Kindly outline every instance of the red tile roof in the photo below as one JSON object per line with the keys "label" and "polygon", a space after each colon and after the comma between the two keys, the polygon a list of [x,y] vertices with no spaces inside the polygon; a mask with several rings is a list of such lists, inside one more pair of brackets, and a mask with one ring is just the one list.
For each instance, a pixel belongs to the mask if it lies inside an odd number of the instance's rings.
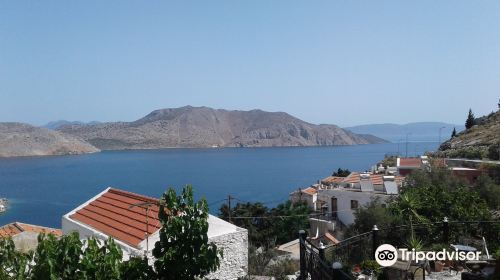
{"label": "red tile roof", "polygon": [[360,173],[356,172],[352,172],[349,176],[345,178],[344,183],[356,183],[360,182]]}
{"label": "red tile roof", "polygon": [[402,167],[420,167],[421,165],[421,159],[419,158],[400,158],[400,162],[399,166]]}
{"label": "red tile roof", "polygon": [[329,184],[340,183],[346,178],[344,177],[330,176],[320,181],[324,184]]}
{"label": "red tile roof", "polygon": [[0,227],[0,238],[11,237],[23,232],[31,232],[38,233],[53,234],[57,236],[61,236],[63,232],[59,229],[50,228],[46,227],[39,226],[21,223],[19,222],[14,222]]}
{"label": "red tile roof", "polygon": [[[150,235],[160,229],[161,224],[158,218],[158,199],[116,189],[110,188],[109,190],[82,208],[77,210],[70,218],[94,228],[96,230],[132,246],[137,247],[142,241],[146,239],[146,229]],[[146,221],[146,206],[141,206],[129,207],[142,203],[154,203],[149,207],[148,224]]]}
{"label": "red tile roof", "polygon": [[316,189],[312,187],[309,187],[301,191],[304,193],[311,195],[313,195],[317,193],[317,190]]}

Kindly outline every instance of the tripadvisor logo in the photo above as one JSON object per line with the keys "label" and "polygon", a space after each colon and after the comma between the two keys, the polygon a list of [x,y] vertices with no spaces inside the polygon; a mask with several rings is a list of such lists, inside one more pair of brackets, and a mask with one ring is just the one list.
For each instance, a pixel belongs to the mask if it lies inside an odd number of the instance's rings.
{"label": "tripadvisor logo", "polygon": [[375,252],[375,259],[379,265],[380,265],[384,267],[391,266],[395,264],[398,258],[398,253],[395,247],[389,244],[383,244],[378,247]]}
{"label": "tripadvisor logo", "polygon": [[461,261],[474,261],[480,259],[481,252],[469,252],[459,251],[456,249],[453,251],[442,249],[444,250],[438,251],[429,251],[425,252],[423,251],[409,250],[405,248],[396,249],[395,247],[389,244],[383,244],[378,247],[375,252],[375,259],[379,265],[386,267],[394,265],[398,259],[405,261],[425,261],[423,260],[434,261],[454,260]]}

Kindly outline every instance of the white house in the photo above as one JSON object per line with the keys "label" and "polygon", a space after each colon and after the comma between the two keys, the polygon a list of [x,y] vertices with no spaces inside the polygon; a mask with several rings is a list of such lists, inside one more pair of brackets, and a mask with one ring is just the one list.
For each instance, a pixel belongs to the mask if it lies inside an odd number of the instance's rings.
{"label": "white house", "polygon": [[[325,203],[327,212],[333,219],[341,221],[344,225],[349,225],[354,223],[355,218],[354,214],[358,208],[366,205],[377,198],[383,203],[392,197],[399,194],[399,189],[401,185],[403,178],[399,176],[386,176],[382,174],[374,174],[353,172],[342,180],[338,180],[334,183],[320,186],[317,191],[317,200]],[[322,181],[328,181],[327,178]]]}
{"label": "white house", "polygon": [[[122,249],[124,254],[124,260],[133,256],[143,256],[147,254],[151,262],[153,261],[152,250],[159,239],[159,231],[162,225],[158,219],[158,200],[153,198],[113,188],[108,188],[62,217],[62,233],[67,234],[74,231],[79,233],[81,239],[85,239],[91,236],[104,240],[111,236]],[[207,277],[215,279],[235,279],[247,275],[248,265],[248,234],[247,230],[236,226],[214,216],[210,214],[208,220],[209,225],[208,234],[209,240],[215,243],[223,252],[220,269]]]}
{"label": "white house", "polygon": [[299,189],[289,194],[289,198],[292,203],[302,202],[306,202],[309,208],[315,211],[319,210],[320,206],[321,205],[317,205],[317,189],[313,186],[312,186],[305,189]]}

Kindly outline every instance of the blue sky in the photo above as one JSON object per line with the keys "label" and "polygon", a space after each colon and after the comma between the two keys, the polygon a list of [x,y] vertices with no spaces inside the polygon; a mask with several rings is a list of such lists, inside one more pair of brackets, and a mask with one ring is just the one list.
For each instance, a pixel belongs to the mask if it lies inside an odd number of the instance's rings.
{"label": "blue sky", "polygon": [[344,126],[369,123],[431,121],[462,123],[470,106],[478,116],[495,110],[500,94],[500,1],[492,1],[256,1],[0,1],[0,121],[16,121],[40,124],[59,119],[90,121],[130,121],[142,117],[154,109],[189,105],[231,109],[261,109],[271,111],[284,111],[313,123],[332,123]]}

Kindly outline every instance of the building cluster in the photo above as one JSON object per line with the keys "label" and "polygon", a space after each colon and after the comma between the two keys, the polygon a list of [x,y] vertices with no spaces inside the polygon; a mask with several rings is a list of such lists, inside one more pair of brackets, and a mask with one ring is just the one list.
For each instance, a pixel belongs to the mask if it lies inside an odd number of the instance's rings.
{"label": "building cluster", "polygon": [[288,196],[293,203],[302,202],[306,203],[315,214],[310,218],[310,235],[315,239],[322,240],[327,243],[334,244],[335,240],[343,238],[343,229],[355,222],[355,214],[358,209],[367,205],[376,199],[383,207],[400,193],[401,189],[404,185],[405,177],[416,170],[429,170],[433,168],[448,168],[456,176],[462,178],[471,183],[475,182],[482,173],[480,169],[467,167],[442,159],[430,159],[426,156],[411,158],[395,158],[393,166],[388,165],[384,166],[382,164],[372,167],[370,171],[364,172],[352,172],[347,177],[329,176],[306,188],[296,190]]}

